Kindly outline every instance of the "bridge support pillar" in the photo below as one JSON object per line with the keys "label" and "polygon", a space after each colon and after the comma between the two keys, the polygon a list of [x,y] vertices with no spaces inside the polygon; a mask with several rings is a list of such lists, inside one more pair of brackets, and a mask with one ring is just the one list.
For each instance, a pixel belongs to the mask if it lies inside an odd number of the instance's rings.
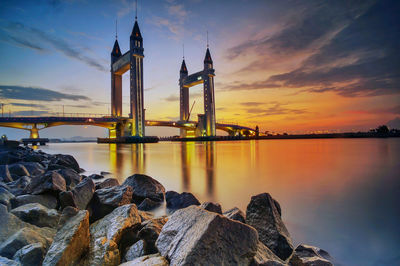
{"label": "bridge support pillar", "polygon": [[31,139],[35,139],[39,138],[39,131],[36,124],[33,124],[31,129],[30,130],[30,137]]}

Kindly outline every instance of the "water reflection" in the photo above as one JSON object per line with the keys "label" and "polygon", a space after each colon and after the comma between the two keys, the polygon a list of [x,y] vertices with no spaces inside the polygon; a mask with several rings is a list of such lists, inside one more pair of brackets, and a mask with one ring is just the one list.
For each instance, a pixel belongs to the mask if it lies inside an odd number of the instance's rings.
{"label": "water reflection", "polygon": [[129,175],[135,173],[146,174],[146,162],[145,144],[134,144],[130,145],[120,144],[109,144],[109,164],[110,172],[114,174],[117,178],[121,179],[125,178]]}
{"label": "water reflection", "polygon": [[181,177],[182,183],[182,190],[184,191],[188,191],[190,190],[191,170],[192,163],[192,159],[194,156],[194,150],[195,146],[193,142],[182,142],[181,145],[181,171],[182,179]]}
{"label": "water reflection", "polygon": [[215,152],[215,142],[208,142],[203,145],[205,145],[206,153],[206,161],[205,159],[206,168],[205,166],[206,172],[207,190],[207,194],[210,199],[210,200],[214,201],[215,199],[214,189],[215,185],[215,169],[216,164],[215,159],[216,159]]}

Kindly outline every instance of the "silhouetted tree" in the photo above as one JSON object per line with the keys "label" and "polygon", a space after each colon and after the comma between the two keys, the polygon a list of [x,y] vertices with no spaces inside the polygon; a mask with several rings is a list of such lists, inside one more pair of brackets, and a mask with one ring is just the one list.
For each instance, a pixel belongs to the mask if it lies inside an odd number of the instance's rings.
{"label": "silhouetted tree", "polygon": [[389,132],[389,130],[387,126],[386,125],[382,125],[376,128],[376,132],[379,134],[388,134]]}

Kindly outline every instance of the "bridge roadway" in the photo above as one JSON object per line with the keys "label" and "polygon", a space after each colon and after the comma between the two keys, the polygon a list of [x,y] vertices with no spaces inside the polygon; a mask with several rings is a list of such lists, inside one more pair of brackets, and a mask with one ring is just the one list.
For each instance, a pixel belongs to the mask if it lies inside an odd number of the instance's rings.
{"label": "bridge roadway", "polygon": [[[7,127],[26,130],[30,130],[30,138],[38,138],[39,136],[38,131],[45,128],[64,125],[80,125],[97,126],[107,128],[111,130],[116,128],[118,123],[125,123],[130,119],[126,117],[111,117],[107,116],[99,117],[82,117],[52,116],[44,117],[0,117],[0,127]],[[146,126],[175,127],[190,130],[195,130],[197,126],[197,122],[193,121],[169,121],[147,120],[145,121]],[[217,123],[215,128],[228,132],[228,134],[234,136],[239,134],[244,135],[251,135],[255,134],[255,130],[251,128],[233,124]]]}

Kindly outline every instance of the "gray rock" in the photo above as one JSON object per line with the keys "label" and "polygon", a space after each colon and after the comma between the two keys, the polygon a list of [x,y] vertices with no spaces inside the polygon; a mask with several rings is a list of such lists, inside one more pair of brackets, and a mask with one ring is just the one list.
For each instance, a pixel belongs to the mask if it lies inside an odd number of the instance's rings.
{"label": "gray rock", "polygon": [[138,209],[142,211],[150,211],[155,209],[161,206],[162,204],[162,202],[157,202],[152,200],[148,198],[146,198],[138,205]]}
{"label": "gray rock", "polygon": [[154,201],[160,201],[160,202],[164,201],[165,187],[156,180],[149,176],[141,174],[134,174],[126,179],[123,184],[124,185],[132,187],[133,191],[133,199],[135,203],[141,203],[146,197]]}
{"label": "gray rock", "polygon": [[74,198],[74,194],[71,192],[73,191],[64,191],[59,193],[59,198],[61,209],[63,209],[66,207],[70,206],[75,208],[77,207]]}
{"label": "gray rock", "polygon": [[57,232],[51,245],[43,261],[43,265],[76,265],[80,260],[83,254],[87,252],[89,245],[90,238],[89,231],[89,214],[87,210],[82,210],[61,227]]}
{"label": "gray rock", "polygon": [[0,255],[0,265],[3,266],[3,265],[6,266],[21,266],[21,264],[20,263],[13,260],[7,259],[9,258],[1,257]]}
{"label": "gray rock", "polygon": [[148,255],[137,258],[132,261],[129,261],[119,265],[122,266],[168,266],[169,264],[167,260],[159,254],[151,254],[153,255]]}
{"label": "gray rock", "polygon": [[55,171],[60,174],[64,179],[66,183],[67,188],[70,190],[72,190],[75,186],[81,182],[82,178],[75,170],[68,168],[64,169],[60,169]]}
{"label": "gray rock", "polygon": [[42,194],[47,192],[51,193],[55,193],[57,194],[62,191],[66,191],[66,185],[65,181],[61,175],[54,171],[51,171],[46,173],[46,174],[39,177],[33,178],[30,184],[25,189],[26,193],[31,194]]}
{"label": "gray rock", "polygon": [[0,165],[0,181],[7,183],[13,181],[13,180],[9,171],[8,165]]}
{"label": "gray rock", "polygon": [[166,198],[167,208],[169,209],[169,213],[179,209],[185,208],[192,205],[200,205],[200,203],[193,194],[188,192],[184,192],[180,194],[174,191],[169,191],[165,194]]}
{"label": "gray rock", "polygon": [[114,178],[107,178],[107,179],[101,182],[96,184],[96,190],[99,189],[107,188],[115,186],[119,186],[120,185],[118,180]]}
{"label": "gray rock", "polygon": [[160,217],[158,218],[150,219],[142,222],[141,227],[142,225],[142,227],[138,233],[138,237],[143,240],[144,240],[146,244],[145,247],[145,254],[143,255],[151,254],[159,252],[158,251],[156,247],[156,242],[163,227],[169,219],[166,217]]}
{"label": "gray rock", "polygon": [[60,192],[60,200],[61,208],[65,208],[66,206],[70,206],[78,208],[84,211],[91,200],[95,191],[95,185],[92,179],[88,178],[84,178],[77,186],[76,184],[75,188],[71,191]]}
{"label": "gray rock", "polygon": [[118,247],[124,234],[132,228],[137,226],[142,222],[135,204],[129,204],[117,208],[100,220],[94,223],[90,227],[90,247],[86,263],[90,265],[119,265],[121,260],[121,253]]}
{"label": "gray rock", "polygon": [[45,169],[44,168],[40,163],[34,162],[20,162],[27,170],[29,172],[30,176],[37,176],[41,175],[45,173]]}
{"label": "gray rock", "polygon": [[144,240],[139,240],[128,249],[124,257],[124,261],[131,261],[137,258],[145,255],[145,244]]}
{"label": "gray rock", "polygon": [[239,208],[235,207],[223,213],[223,215],[230,219],[235,220],[240,222],[245,223],[245,215]]}
{"label": "gray rock", "polygon": [[69,206],[68,206],[64,208],[61,214],[57,227],[57,229],[59,229],[64,226],[64,225],[68,220],[76,215],[79,211],[79,209]]}
{"label": "gray rock", "polygon": [[61,154],[57,154],[53,156],[53,158],[51,162],[52,164],[56,164],[68,167],[68,168],[72,168],[74,170],[78,173],[80,172],[80,168],[78,163],[73,156],[69,155]]}
{"label": "gray rock", "polygon": [[154,218],[154,214],[152,213],[151,212],[138,210],[138,212],[141,218],[142,222],[149,220]]}
{"label": "gray rock", "polygon": [[317,247],[301,244],[295,250],[295,251],[290,259],[290,265],[295,266],[330,266],[334,265],[329,261],[332,259],[328,252]]}
{"label": "gray rock", "polygon": [[246,216],[246,223],[256,229],[259,235],[259,240],[279,257],[283,260],[285,260],[293,253],[293,245],[288,232],[282,220],[273,198],[268,193],[264,193],[252,197],[250,202],[247,207]]}
{"label": "gray rock", "polygon": [[16,156],[12,154],[8,151],[1,151],[0,154],[0,165],[2,165],[11,164],[19,161],[20,159]]}
{"label": "gray rock", "polygon": [[34,243],[23,247],[14,254],[13,259],[15,261],[21,263],[21,265],[26,266],[37,265],[41,265],[45,256],[46,252],[46,247],[41,243]]}
{"label": "gray rock", "polygon": [[16,163],[8,166],[10,174],[18,176],[30,176],[29,172],[28,171],[23,164]]}
{"label": "gray rock", "polygon": [[205,202],[200,205],[200,208],[202,208],[208,211],[214,212],[220,214],[222,214],[222,209],[220,204],[219,203]]}
{"label": "gray rock", "polygon": [[103,179],[105,177],[102,175],[97,174],[94,174],[87,176],[92,179],[99,180],[99,179]]}
{"label": "gray rock", "polygon": [[8,185],[10,189],[10,192],[14,194],[15,196],[19,196],[23,194],[24,193],[24,189],[30,184],[31,180],[31,178],[27,176],[24,176],[20,177],[16,180],[12,182],[9,182]]}
{"label": "gray rock", "polygon": [[100,189],[95,191],[91,205],[93,213],[92,212],[91,222],[100,219],[106,215],[110,213],[116,208],[123,205],[130,204],[132,197],[132,188],[129,186],[117,186],[108,188]]}
{"label": "gray rock", "polygon": [[258,240],[257,233],[254,228],[244,224],[227,218],[221,215],[211,212],[206,211],[196,206],[190,206],[190,207],[176,211],[169,219],[162,229],[156,243],[158,249],[161,255],[169,260],[171,265],[249,265],[256,253]]}
{"label": "gray rock", "polygon": [[278,257],[267,247],[262,243],[258,241],[256,255],[255,255],[251,264],[251,266],[260,266],[258,265],[267,266],[283,266],[288,265]]}
{"label": "gray rock", "polygon": [[57,206],[57,198],[52,195],[48,194],[42,194],[40,195],[24,195],[18,196],[11,200],[11,202],[12,208],[16,208],[23,205],[31,203],[39,203],[44,206],[50,209],[55,209]]}
{"label": "gray rock", "polygon": [[49,209],[42,205],[38,203],[30,203],[11,210],[11,213],[15,215],[25,222],[35,225],[39,227],[47,227],[56,228],[59,220],[60,214],[54,209]]}
{"label": "gray rock", "polygon": [[2,187],[0,187],[0,204],[1,204],[7,207],[7,209],[10,209],[11,207],[11,201],[14,197],[15,196],[6,189]]}

